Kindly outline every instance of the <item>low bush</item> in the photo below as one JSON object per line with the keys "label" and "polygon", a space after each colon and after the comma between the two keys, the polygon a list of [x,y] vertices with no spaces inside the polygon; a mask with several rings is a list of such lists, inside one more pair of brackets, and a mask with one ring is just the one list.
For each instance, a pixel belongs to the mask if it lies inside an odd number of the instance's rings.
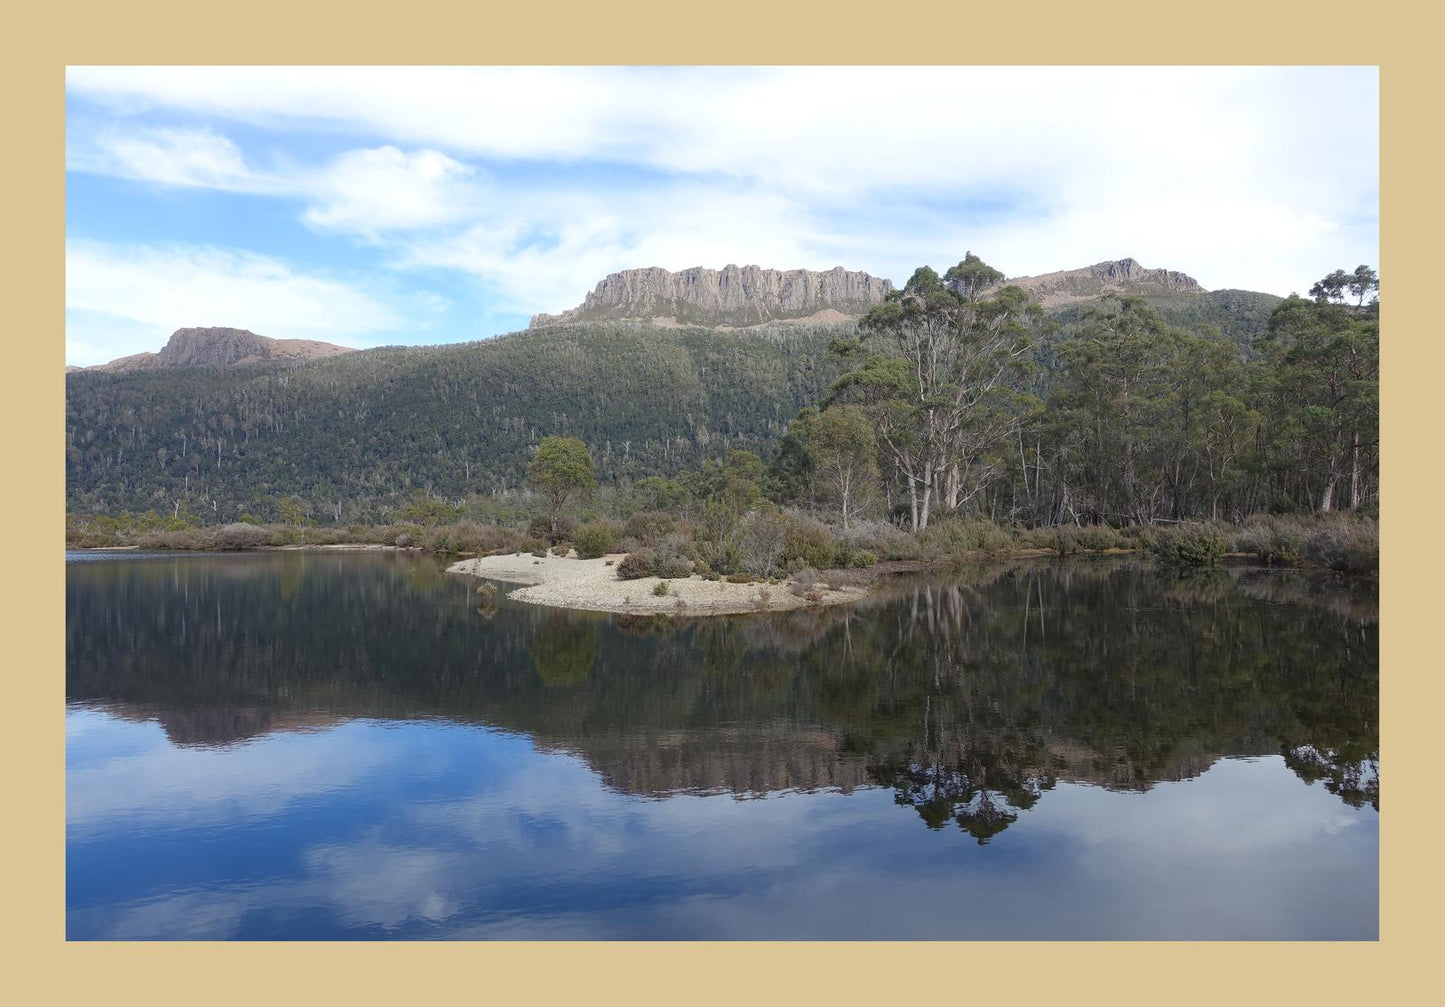
{"label": "low bush", "polygon": [[695,562],[673,550],[660,546],[654,555],[652,571],[655,576],[666,579],[672,579],[688,577],[692,574]]}
{"label": "low bush", "polygon": [[573,539],[579,558],[592,559],[601,557],[611,550],[621,537],[622,527],[618,521],[598,520],[579,526],[574,530]]}
{"label": "low bush", "polygon": [[1323,521],[1306,542],[1306,555],[1311,562],[1345,573],[1366,574],[1377,572],[1379,567],[1378,523],[1371,519],[1341,518]]}
{"label": "low bush", "polygon": [[812,518],[801,516],[789,516],[787,523],[781,560],[785,568],[792,564],[800,563],[816,569],[827,569],[838,565],[839,543],[837,538],[828,526]]}
{"label": "low bush", "polygon": [[241,550],[270,544],[273,536],[271,530],[244,522],[238,522],[222,526],[213,532],[213,548],[226,551]]}
{"label": "low bush", "polygon": [[514,529],[465,520],[448,525],[435,525],[417,530],[417,539],[422,547],[429,551],[443,554],[468,553],[483,555],[497,551],[513,551],[522,547],[523,539],[521,533]]}
{"label": "low bush", "polygon": [[1213,524],[1191,522],[1156,528],[1150,538],[1149,549],[1156,558],[1172,565],[1187,567],[1203,567],[1220,565],[1228,547],[1228,542],[1222,530]]}
{"label": "low bush", "polygon": [[669,589],[666,581],[659,581],[653,588],[651,593],[655,596],[664,596],[667,594]]}
{"label": "low bush", "polygon": [[675,530],[677,523],[673,517],[665,512],[652,510],[636,512],[627,519],[622,534],[636,541],[639,545],[654,546]]}
{"label": "low bush", "polygon": [[1257,517],[1235,530],[1232,544],[1234,551],[1254,554],[1264,564],[1270,566],[1297,566],[1305,564],[1309,532],[1301,522],[1283,518]]}
{"label": "low bush", "polygon": [[991,522],[974,520],[970,521],[949,520],[929,525],[918,537],[923,554],[932,557],[947,559],[963,557],[974,553],[999,551],[1014,546],[1014,539],[1008,530]]}
{"label": "low bush", "polygon": [[820,582],[819,576],[815,570],[810,567],[804,567],[793,574],[789,589],[797,597],[807,597],[809,593],[815,591]]}
{"label": "low bush", "polygon": [[553,546],[551,550],[552,555],[565,558],[571,553],[573,547],[570,542],[560,542]]}
{"label": "low bush", "polygon": [[1086,551],[1099,552],[1122,547],[1124,540],[1117,530],[1108,525],[1102,524],[1082,526],[1075,529],[1074,533],[1081,547]]}
{"label": "low bush", "polygon": [[911,560],[921,558],[922,552],[919,542],[914,536],[889,523],[878,521],[860,520],[855,522],[840,537],[840,566],[845,555],[849,560],[848,565],[858,565],[855,557],[857,551],[865,551],[882,558],[889,560]]}
{"label": "low bush", "polygon": [[727,541],[729,548],[724,556],[727,566],[712,556],[706,557],[711,564],[720,569],[732,570],[739,569],[760,578],[771,576],[778,570],[787,548],[791,525],[789,519],[775,509],[762,509],[749,513],[736,523]]}
{"label": "low bush", "polygon": [[616,566],[618,579],[625,580],[633,580],[652,576],[654,556],[651,550],[642,549],[626,555]]}

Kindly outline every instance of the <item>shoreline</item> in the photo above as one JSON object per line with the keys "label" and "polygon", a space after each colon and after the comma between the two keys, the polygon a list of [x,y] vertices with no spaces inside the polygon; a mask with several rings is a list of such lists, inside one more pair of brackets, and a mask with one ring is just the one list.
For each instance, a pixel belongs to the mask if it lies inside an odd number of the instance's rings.
{"label": "shoreline", "polygon": [[[509,600],[551,607],[630,615],[729,615],[784,611],[857,602],[868,596],[868,588],[855,584],[832,588],[820,580],[812,598],[793,593],[791,580],[777,584],[710,581],[696,574],[663,580],[654,576],[619,581],[615,566],[626,554],[612,554],[596,559],[548,556],[539,558],[528,553],[496,555],[461,560],[448,566],[445,572],[523,585],[506,593]],[[659,583],[667,584],[667,592],[661,596],[653,593]]]}

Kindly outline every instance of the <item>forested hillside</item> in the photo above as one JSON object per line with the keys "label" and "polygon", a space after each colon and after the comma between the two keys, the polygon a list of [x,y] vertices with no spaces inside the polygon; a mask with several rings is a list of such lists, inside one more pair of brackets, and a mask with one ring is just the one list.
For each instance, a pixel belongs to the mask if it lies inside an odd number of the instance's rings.
{"label": "forested hillside", "polygon": [[[113,373],[90,370],[67,374],[67,505],[76,514],[160,513],[216,522],[247,515],[277,520],[286,501],[316,521],[383,521],[419,493],[452,503],[517,487],[539,440],[551,434],[574,435],[590,446],[603,484],[627,483],[650,475],[673,475],[740,448],[770,459],[800,408],[821,404],[831,384],[850,365],[828,350],[829,342],[857,334],[855,321],[826,324],[780,324],[733,331],[612,323],[561,325],[468,344],[361,351],[325,359]],[[1222,335],[1248,359],[1280,298],[1246,291],[1197,291],[1149,299],[1172,324],[1188,330]],[[1059,372],[1058,346],[1084,329],[1093,300],[1050,309],[1035,346],[1035,394],[1046,397]]]}
{"label": "forested hillside", "polygon": [[853,331],[847,323],[829,326],[786,325],[731,333],[624,325],[565,326],[454,346],[370,350],[318,361],[118,374],[84,372],[67,375],[67,491],[70,510],[86,514],[154,510],[226,520],[245,512],[275,518],[282,497],[300,497],[319,519],[383,519],[387,509],[421,491],[449,500],[519,486],[535,445],[548,434],[572,434],[590,445],[605,482],[674,473],[735,448],[769,454],[799,409],[819,400],[841,367],[827,352],[828,340]]}

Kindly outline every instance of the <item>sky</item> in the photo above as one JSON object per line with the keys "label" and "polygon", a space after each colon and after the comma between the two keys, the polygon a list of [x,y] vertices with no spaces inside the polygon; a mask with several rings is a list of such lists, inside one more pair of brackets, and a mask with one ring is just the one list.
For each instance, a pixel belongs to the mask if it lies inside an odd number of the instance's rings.
{"label": "sky", "polygon": [[780,269],[848,267],[901,282],[924,263],[942,271],[971,251],[1013,277],[1125,258],[1188,273],[1206,287],[1301,293],[1332,269],[1378,264],[1378,71],[1374,68],[1103,68],[975,67],[683,68],[69,67],[66,90],[66,363],[84,366],[159,347],[180,326],[235,326],[278,338],[309,338],[358,347],[473,341],[525,327],[531,315],[575,307],[605,274],[628,268],[754,265]]}

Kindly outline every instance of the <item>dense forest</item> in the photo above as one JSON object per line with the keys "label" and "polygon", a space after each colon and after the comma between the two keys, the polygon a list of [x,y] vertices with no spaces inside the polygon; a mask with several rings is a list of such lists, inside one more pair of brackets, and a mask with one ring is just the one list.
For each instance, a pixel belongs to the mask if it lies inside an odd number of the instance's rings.
{"label": "dense forest", "polygon": [[234,520],[244,512],[275,520],[285,498],[296,498],[309,518],[327,521],[385,520],[417,494],[452,502],[519,489],[536,446],[547,435],[573,435],[589,445],[605,482],[616,484],[655,474],[673,474],[736,448],[769,455],[800,407],[819,401],[840,368],[825,350],[835,328],[789,325],[738,333],[616,325],[566,327],[514,334],[479,343],[366,351],[309,363],[115,374],[77,372],[67,378],[67,492],[71,512],[116,514],[125,510],[197,515],[205,521]]}
{"label": "dense forest", "polygon": [[[67,503],[72,516],[153,512],[176,521],[212,524],[245,519],[340,523],[397,521],[424,501],[485,517],[523,491],[528,464],[547,435],[573,435],[589,447],[604,489],[624,493],[649,477],[675,479],[744,451],[768,463],[767,496],[811,511],[921,524],[909,510],[909,465],[915,498],[928,487],[928,513],[967,513],[1039,523],[1133,521],[1317,508],[1329,465],[1342,502],[1368,507],[1375,494],[1376,436],[1368,417],[1350,419],[1348,451],[1327,445],[1332,420],[1313,412],[1324,397],[1299,346],[1329,339],[1328,327],[1377,328],[1377,303],[1346,306],[1341,297],[1288,301],[1240,290],[1185,297],[1105,301],[1043,315],[1019,303],[1008,321],[1010,363],[983,397],[954,405],[953,444],[937,443],[939,471],[925,477],[902,443],[912,436],[899,412],[927,403],[893,379],[909,354],[908,334],[881,321],[889,312],[914,312],[936,345],[961,350],[969,367],[982,363],[973,343],[1008,292],[976,295],[996,273],[972,255],[926,291],[927,270],[861,323],[787,324],[732,331],[616,324],[567,326],[460,345],[372,350],[309,362],[125,373],[80,372],[67,376]],[[872,457],[853,473],[846,508],[838,497],[839,451],[824,459],[829,436],[846,438],[861,414],[870,431],[852,430]],[[971,374],[939,372],[928,396],[971,385]],[[1111,380],[1116,393],[1142,406],[1111,416],[1102,395]],[[1364,376],[1338,376],[1355,413]],[[917,306],[945,294],[931,318]]]}
{"label": "dense forest", "polygon": [[1367,266],[1333,273],[1313,287],[1310,299],[1292,296],[1273,307],[1264,332],[1245,346],[1208,324],[1193,332],[1174,326],[1140,297],[1107,297],[1083,312],[1067,334],[1013,287],[976,297],[1001,275],[971,255],[941,277],[926,267],[859,322],[860,339],[830,344],[847,368],[825,395],[822,413],[806,409],[791,427],[773,466],[789,498],[832,502],[844,515],[872,495],[875,507],[921,531],[936,511],[967,513],[1029,525],[1106,524],[1117,527],[1191,519],[1240,521],[1253,513],[1377,511],[1379,330],[1378,276]]}

